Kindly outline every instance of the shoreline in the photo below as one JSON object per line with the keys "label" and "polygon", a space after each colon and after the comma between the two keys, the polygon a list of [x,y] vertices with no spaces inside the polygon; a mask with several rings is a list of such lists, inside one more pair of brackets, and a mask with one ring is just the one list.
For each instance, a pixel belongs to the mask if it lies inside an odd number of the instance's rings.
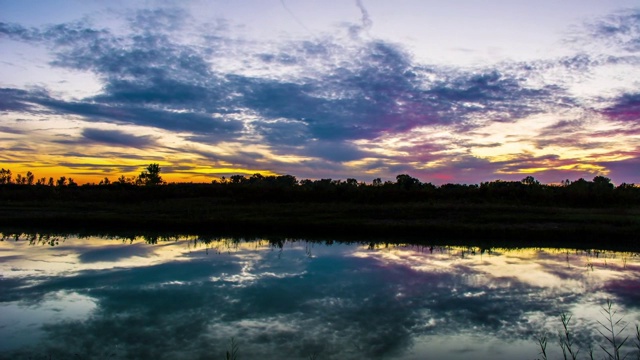
{"label": "shoreline", "polygon": [[617,249],[640,251],[640,208],[575,208],[486,204],[438,204],[420,202],[379,204],[346,203],[286,203],[218,204],[197,199],[178,199],[128,204],[20,201],[7,204],[0,210],[0,230],[97,234],[139,233],[158,234],[194,234],[205,236],[254,237],[360,240],[378,242],[410,242],[418,244],[430,244],[458,242],[517,247],[524,246]]}

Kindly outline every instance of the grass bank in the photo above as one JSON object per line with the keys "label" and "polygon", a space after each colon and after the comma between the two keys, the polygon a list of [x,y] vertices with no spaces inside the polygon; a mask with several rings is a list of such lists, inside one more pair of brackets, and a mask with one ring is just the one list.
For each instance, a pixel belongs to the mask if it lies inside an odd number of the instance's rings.
{"label": "grass bank", "polygon": [[238,236],[259,236],[357,238],[385,239],[406,238],[429,241],[441,240],[490,241],[496,245],[551,246],[582,248],[605,248],[631,250],[640,250],[640,208],[580,208],[518,205],[412,202],[393,202],[381,204],[349,202],[218,202],[205,198],[173,198],[168,199],[120,203],[105,201],[36,200],[6,201],[0,209],[0,226],[4,228],[36,229],[75,232],[136,231],[198,233]]}

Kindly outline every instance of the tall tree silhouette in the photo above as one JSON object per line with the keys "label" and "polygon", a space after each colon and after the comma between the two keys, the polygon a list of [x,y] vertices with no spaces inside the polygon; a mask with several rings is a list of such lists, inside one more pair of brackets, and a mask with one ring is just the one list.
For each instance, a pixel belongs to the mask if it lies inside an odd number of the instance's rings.
{"label": "tall tree silhouette", "polygon": [[0,168],[0,184],[10,184],[12,181],[12,173],[10,169],[6,169],[2,168],[1,170]]}
{"label": "tall tree silhouette", "polygon": [[160,175],[161,169],[158,163],[153,164],[149,164],[144,171],[141,172],[138,178],[141,184],[148,186],[161,185],[163,181]]}
{"label": "tall tree silhouette", "polygon": [[26,174],[27,184],[29,185],[33,185],[34,183],[35,176],[34,175],[31,171],[28,171]]}

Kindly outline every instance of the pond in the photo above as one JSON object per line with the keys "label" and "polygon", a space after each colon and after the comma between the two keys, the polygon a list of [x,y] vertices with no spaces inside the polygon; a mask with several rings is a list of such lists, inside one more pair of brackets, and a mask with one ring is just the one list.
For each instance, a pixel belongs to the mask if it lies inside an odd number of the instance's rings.
{"label": "pond", "polygon": [[624,329],[618,340],[630,335],[620,352],[636,358],[636,324],[640,324],[640,254],[608,251],[540,248],[492,248],[363,243],[343,243],[338,241],[205,239],[194,236],[163,238],[45,237],[23,235],[14,237],[5,236],[0,244],[0,359],[58,359],[79,358],[102,359],[224,359],[227,351],[241,359],[543,359],[540,342],[547,341],[546,354],[549,359],[563,358],[558,333],[565,334],[560,314],[567,313],[572,352],[579,350],[578,358],[588,358],[590,346],[598,359],[606,355],[599,345],[611,352],[611,346],[600,332],[607,334],[607,301],[611,301],[614,320],[622,319],[614,330]]}

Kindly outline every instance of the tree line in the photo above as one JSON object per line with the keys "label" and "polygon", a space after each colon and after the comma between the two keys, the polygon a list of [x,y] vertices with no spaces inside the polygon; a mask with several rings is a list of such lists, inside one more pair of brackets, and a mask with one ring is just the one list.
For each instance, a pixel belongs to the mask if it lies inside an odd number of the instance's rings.
{"label": "tree line", "polygon": [[73,179],[62,176],[56,180],[41,178],[36,180],[31,170],[24,176],[17,174],[14,179],[10,170],[0,169],[0,198],[25,198],[29,196],[44,198],[55,196],[76,199],[110,199],[114,201],[134,201],[197,197],[214,198],[218,201],[238,203],[299,201],[306,202],[338,202],[351,201],[375,203],[429,201],[438,202],[491,203],[529,204],[534,205],[598,206],[618,205],[640,205],[640,186],[625,183],[615,186],[608,177],[596,176],[591,181],[581,178],[574,181],[566,180],[558,184],[542,184],[533,177],[528,176],[519,181],[507,181],[499,180],[474,184],[445,184],[438,186],[428,182],[423,182],[407,174],[396,175],[395,181],[382,181],[379,177],[368,184],[350,177],[345,180],[325,179],[312,180],[308,179],[299,180],[293,175],[274,175],[266,176],[258,173],[250,176],[234,175],[214,180],[210,183],[166,183],[162,178],[160,164],[148,164],[138,176],[127,177],[123,175],[113,182],[106,177],[97,184],[92,183],[79,186]]}
{"label": "tree line", "polygon": [[[25,175],[17,174],[13,179],[13,172],[9,169],[0,168],[0,185],[30,185],[56,187],[77,187],[78,185],[72,177],[61,176],[57,179],[43,177],[36,180],[34,175],[30,170]],[[122,175],[113,183],[106,177],[100,181],[98,185],[119,185],[158,185],[165,184],[160,175],[161,167],[157,164],[149,164],[138,176],[128,177]],[[86,184],[82,186],[92,186],[96,184]]]}

